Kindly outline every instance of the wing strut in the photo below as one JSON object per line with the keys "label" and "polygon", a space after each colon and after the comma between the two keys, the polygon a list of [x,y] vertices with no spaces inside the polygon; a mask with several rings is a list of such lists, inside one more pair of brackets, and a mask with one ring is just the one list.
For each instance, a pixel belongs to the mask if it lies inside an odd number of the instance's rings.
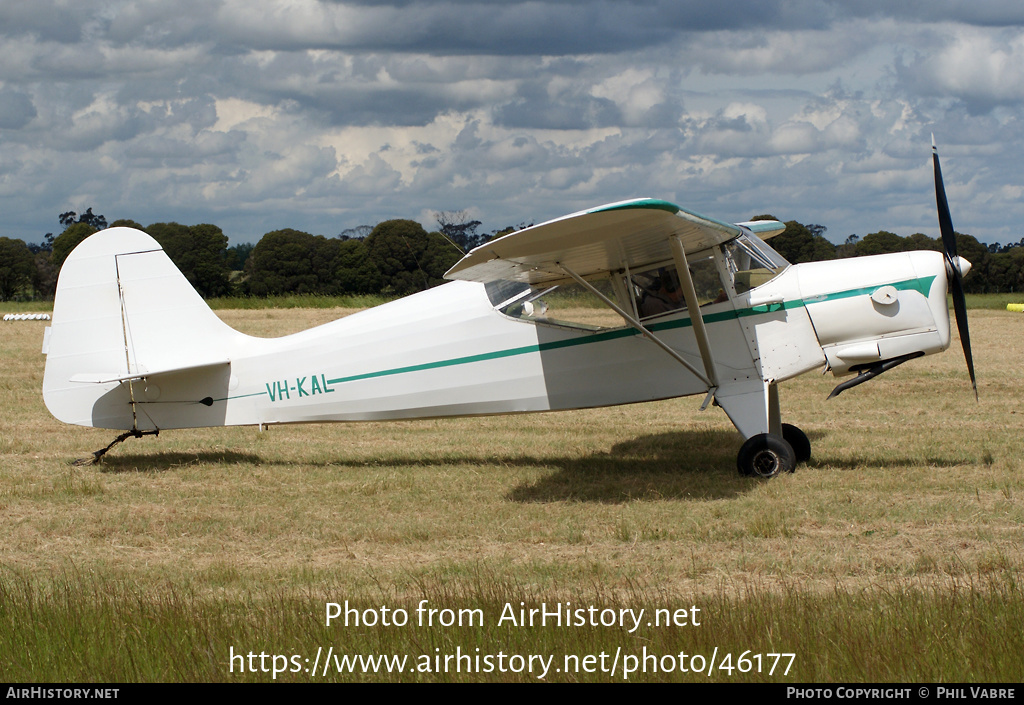
{"label": "wing strut", "polygon": [[707,377],[709,387],[718,387],[717,371],[711,351],[706,328],[700,310],[695,289],[682,242],[678,236],[670,237],[670,243],[682,291],[691,320]]}
{"label": "wing strut", "polygon": [[[596,296],[625,320],[634,328],[661,348],[707,385],[710,397],[718,387],[707,376],[691,364],[676,351],[655,335],[631,314],[627,312],[606,296],[589,282],[585,280],[564,264],[558,263],[559,268],[588,291]],[[690,285],[692,290],[692,281]]]}

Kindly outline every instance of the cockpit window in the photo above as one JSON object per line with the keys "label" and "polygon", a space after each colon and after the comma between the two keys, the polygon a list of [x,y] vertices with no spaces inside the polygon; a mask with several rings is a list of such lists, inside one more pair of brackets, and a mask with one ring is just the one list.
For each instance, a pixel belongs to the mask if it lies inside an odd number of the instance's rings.
{"label": "cockpit window", "polygon": [[745,234],[722,246],[723,254],[737,294],[744,293],[771,280],[790,264],[756,235]]}

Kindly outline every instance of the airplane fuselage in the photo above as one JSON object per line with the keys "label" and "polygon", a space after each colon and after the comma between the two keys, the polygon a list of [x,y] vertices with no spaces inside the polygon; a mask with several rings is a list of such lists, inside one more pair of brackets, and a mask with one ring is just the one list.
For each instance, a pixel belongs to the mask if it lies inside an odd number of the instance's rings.
{"label": "airplane fuselage", "polygon": [[[400,419],[535,412],[614,405],[708,393],[708,385],[635,328],[625,325],[594,330],[542,319],[508,316],[495,307],[481,283],[457,281],[279,339],[254,338],[228,328],[207,308],[155,243],[142,233],[120,229],[84,248],[61,275],[72,280],[88,267],[90,274],[76,296],[57,297],[44,386],[45,402],[57,418],[70,423],[116,429],[142,429]],[[764,431],[768,413],[761,399],[769,386],[827,364],[839,375],[854,367],[912,352],[935,353],[950,345],[945,272],[940,253],[916,252],[791,266],[762,286],[700,308],[717,369],[715,397],[745,437]],[[698,368],[702,362],[689,313],[681,309],[645,321],[649,331]],[[97,343],[68,345],[70,337],[84,337],[84,328],[60,322],[84,319]],[[100,299],[121,302],[105,313],[84,311]],[[94,272],[114,249],[113,266],[99,279]],[[152,293],[154,281],[161,283],[159,296]]]}

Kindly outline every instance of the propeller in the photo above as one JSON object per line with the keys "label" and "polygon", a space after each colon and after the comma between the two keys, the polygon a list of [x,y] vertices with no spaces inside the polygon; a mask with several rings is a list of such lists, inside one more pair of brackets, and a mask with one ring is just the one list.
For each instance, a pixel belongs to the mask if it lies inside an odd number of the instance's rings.
{"label": "propeller", "polygon": [[943,183],[934,135],[932,135],[932,150],[938,218],[942,240],[950,291],[952,298],[957,326],[964,352],[966,362],[976,400],[978,400],[977,386],[970,343],[965,299],[962,281],[961,260],[956,253],[956,240]]}

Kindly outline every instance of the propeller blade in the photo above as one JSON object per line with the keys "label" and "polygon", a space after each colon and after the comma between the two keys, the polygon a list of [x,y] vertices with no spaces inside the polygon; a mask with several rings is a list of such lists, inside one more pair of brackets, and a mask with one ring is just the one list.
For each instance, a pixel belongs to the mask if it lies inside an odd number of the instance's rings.
{"label": "propeller blade", "polygon": [[949,279],[949,288],[953,301],[956,321],[974,394],[977,400],[978,394],[970,342],[965,299],[962,282],[962,274],[956,250],[956,240],[943,183],[937,150],[933,134],[932,139],[933,161],[938,218]]}
{"label": "propeller blade", "polygon": [[959,272],[958,264],[955,260],[957,255],[955,234],[952,223],[942,178],[937,149],[933,134],[932,139],[932,151],[939,226],[944,249],[944,253],[948,264]]}

